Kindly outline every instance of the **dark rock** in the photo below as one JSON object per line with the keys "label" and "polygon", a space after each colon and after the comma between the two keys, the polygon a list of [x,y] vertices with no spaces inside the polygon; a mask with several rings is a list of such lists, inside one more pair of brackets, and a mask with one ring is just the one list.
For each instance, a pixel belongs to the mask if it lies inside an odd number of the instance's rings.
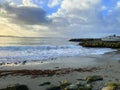
{"label": "dark rock", "polygon": [[45,89],[48,90],[61,90],[60,86],[52,86],[52,87]]}
{"label": "dark rock", "polygon": [[50,85],[52,83],[50,82],[45,82],[39,85],[40,86]]}
{"label": "dark rock", "polygon": [[23,61],[22,63],[24,66],[27,62],[28,61]]}
{"label": "dark rock", "polygon": [[19,63],[15,62],[14,64],[17,65]]}
{"label": "dark rock", "polygon": [[56,67],[54,68],[58,68],[60,67]]}
{"label": "dark rock", "polygon": [[103,80],[103,77],[99,76],[88,76],[86,79],[87,83],[91,83],[96,81]]}
{"label": "dark rock", "polygon": [[0,65],[5,65],[5,63],[3,62],[1,62]]}
{"label": "dark rock", "polygon": [[76,79],[79,81],[85,81],[85,79]]}
{"label": "dark rock", "polygon": [[8,87],[4,89],[0,89],[1,90],[29,90],[27,86],[25,85],[16,85],[12,87]]}
{"label": "dark rock", "polygon": [[70,83],[66,80],[60,82],[60,87],[63,89],[70,85]]}

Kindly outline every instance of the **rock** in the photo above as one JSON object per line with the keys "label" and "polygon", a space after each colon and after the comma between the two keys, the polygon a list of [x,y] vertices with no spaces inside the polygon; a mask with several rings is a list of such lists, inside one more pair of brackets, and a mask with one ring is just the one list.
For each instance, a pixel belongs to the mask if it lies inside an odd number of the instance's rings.
{"label": "rock", "polygon": [[76,85],[78,86],[82,86],[84,85],[80,82],[77,82]]}
{"label": "rock", "polygon": [[27,86],[23,85],[18,85],[17,87],[16,85],[16,90],[29,90]]}
{"label": "rock", "polygon": [[79,86],[80,87],[76,90],[92,90],[92,85],[90,84],[87,84]]}
{"label": "rock", "polygon": [[19,63],[15,62],[14,64],[17,65]]}
{"label": "rock", "polygon": [[91,83],[96,81],[103,80],[103,77],[99,76],[88,76],[86,79],[87,83]]}
{"label": "rock", "polygon": [[22,63],[24,66],[27,62],[28,61],[23,61]]}
{"label": "rock", "polygon": [[50,85],[52,83],[50,82],[45,82],[39,85],[40,86]]}
{"label": "rock", "polygon": [[52,87],[45,89],[48,90],[61,90],[60,86],[50,86]]}
{"label": "rock", "polygon": [[70,83],[66,80],[60,82],[60,87],[63,89],[70,85]]}
{"label": "rock", "polygon": [[85,79],[76,79],[79,81],[85,81]]}
{"label": "rock", "polygon": [[92,85],[90,84],[86,84],[85,86],[85,90],[92,90]]}
{"label": "rock", "polygon": [[25,85],[16,85],[12,87],[8,87],[4,89],[0,89],[1,90],[29,90],[27,86]]}
{"label": "rock", "polygon": [[102,90],[115,90],[115,87],[113,86],[105,86],[107,87],[103,87]]}
{"label": "rock", "polygon": [[56,67],[54,68],[58,68],[60,67]]}
{"label": "rock", "polygon": [[63,90],[78,90],[78,86],[73,84],[72,84],[68,86]]}
{"label": "rock", "polygon": [[3,62],[1,62],[0,65],[5,65],[5,63]]}
{"label": "rock", "polygon": [[81,86],[77,89],[80,90],[86,90],[84,86]]}
{"label": "rock", "polygon": [[120,90],[120,83],[109,83],[104,87],[103,86],[102,90]]}

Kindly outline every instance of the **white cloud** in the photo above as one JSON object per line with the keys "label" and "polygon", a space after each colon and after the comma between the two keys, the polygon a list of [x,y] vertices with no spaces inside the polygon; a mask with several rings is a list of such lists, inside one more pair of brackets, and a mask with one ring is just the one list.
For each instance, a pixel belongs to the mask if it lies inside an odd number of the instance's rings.
{"label": "white cloud", "polygon": [[22,2],[23,6],[36,7],[38,6],[32,2],[34,1],[30,0],[23,0]]}
{"label": "white cloud", "polygon": [[50,8],[54,7],[61,4],[62,0],[49,0],[48,5]]}
{"label": "white cloud", "polygon": [[107,10],[107,7],[103,5],[101,8],[101,10]]}
{"label": "white cloud", "polygon": [[[98,33],[99,34],[101,35],[105,34],[118,33],[119,29],[118,23],[118,19],[115,18],[118,13],[113,15],[113,10],[109,10],[108,13],[108,15],[104,16],[102,16],[102,12],[108,8],[110,7],[104,6],[101,4],[102,0],[64,0],[61,5],[61,8],[55,13],[48,17],[53,19],[53,28],[54,26],[55,30],[59,30],[57,31],[62,33],[60,34],[64,34],[64,32],[66,36],[75,37],[87,37],[91,36],[99,37]],[[118,16],[120,16],[119,14]],[[96,34],[97,32],[97,36]]]}
{"label": "white cloud", "polygon": [[120,8],[120,1],[118,1],[117,4],[116,8]]}
{"label": "white cloud", "polygon": [[14,6],[17,7],[21,6],[32,7],[38,7],[33,1],[35,0],[0,0],[0,1],[2,4],[9,3],[10,6]]}
{"label": "white cloud", "polygon": [[71,10],[79,9],[77,10],[83,10],[88,9],[94,7],[94,5],[98,4],[100,1],[101,0],[93,0],[95,1],[91,0],[64,0],[62,3],[62,7],[61,5],[62,9],[68,10],[72,11]]}

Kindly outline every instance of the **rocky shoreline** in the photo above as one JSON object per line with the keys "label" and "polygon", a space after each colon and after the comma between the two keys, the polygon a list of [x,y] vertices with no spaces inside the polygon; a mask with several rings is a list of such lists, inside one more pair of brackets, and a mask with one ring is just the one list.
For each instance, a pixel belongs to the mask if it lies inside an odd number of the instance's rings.
{"label": "rocky shoreline", "polygon": [[93,38],[89,39],[91,38],[87,39],[89,38],[84,39],[80,38],[82,39],[71,39],[68,41],[75,42],[79,42],[79,46],[80,45],[84,47],[90,47],[94,48],[98,47],[103,48],[114,48],[119,49],[120,47],[120,41],[102,41],[100,38],[96,39]]}

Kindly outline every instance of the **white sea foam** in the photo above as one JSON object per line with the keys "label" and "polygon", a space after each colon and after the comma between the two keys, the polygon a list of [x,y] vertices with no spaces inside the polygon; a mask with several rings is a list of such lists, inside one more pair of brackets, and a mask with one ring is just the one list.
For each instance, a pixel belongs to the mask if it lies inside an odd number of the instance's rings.
{"label": "white sea foam", "polygon": [[68,45],[57,46],[49,45],[42,45],[38,46],[14,46],[4,47],[0,47],[0,62],[11,63],[17,62],[30,61],[34,61],[38,60],[38,61],[51,59],[60,57],[75,56],[81,56],[94,55],[105,54],[103,53],[114,51],[113,49],[105,48],[84,48],[80,46]]}

